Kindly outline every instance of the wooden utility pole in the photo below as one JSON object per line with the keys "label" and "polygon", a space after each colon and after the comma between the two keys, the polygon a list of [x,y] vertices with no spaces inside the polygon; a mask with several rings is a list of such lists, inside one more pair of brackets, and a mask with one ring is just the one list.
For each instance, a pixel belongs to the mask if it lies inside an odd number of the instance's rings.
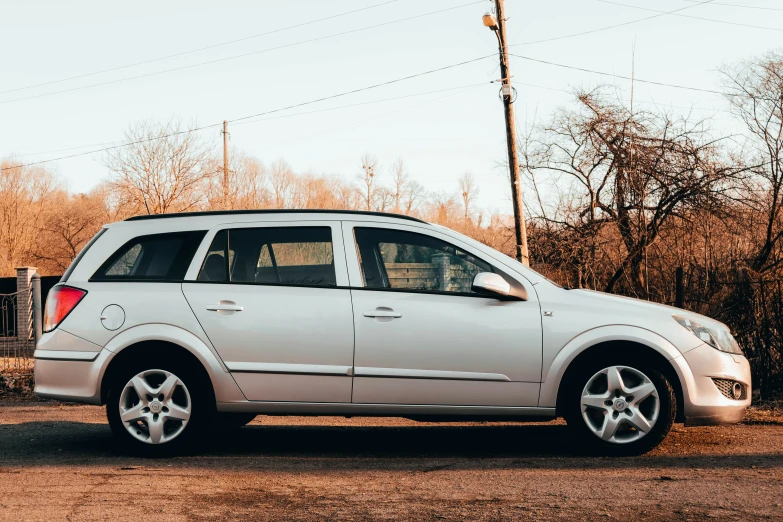
{"label": "wooden utility pole", "polygon": [[522,189],[520,179],[513,101],[514,92],[511,86],[511,77],[509,67],[508,51],[506,45],[506,35],[504,5],[503,0],[495,0],[497,24],[496,32],[499,42],[500,68],[502,80],[502,94],[507,137],[508,159],[509,163],[512,199],[514,214],[516,249],[516,258],[525,265],[529,267],[529,260],[526,228],[522,196]]}
{"label": "wooden utility pole", "polygon": [[223,173],[224,177],[223,182],[223,198],[224,206],[227,207],[229,200],[229,171],[228,148],[228,122],[224,120],[223,125]]}

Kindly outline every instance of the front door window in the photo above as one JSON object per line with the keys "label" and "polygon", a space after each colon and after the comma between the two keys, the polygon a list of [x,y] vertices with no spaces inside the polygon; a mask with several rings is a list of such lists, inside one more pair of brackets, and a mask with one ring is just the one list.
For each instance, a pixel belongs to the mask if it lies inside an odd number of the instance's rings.
{"label": "front door window", "polygon": [[434,291],[461,294],[473,294],[471,288],[474,277],[481,272],[493,272],[492,267],[484,261],[455,246],[430,236],[400,230],[358,227],[354,229],[358,253],[362,270],[364,287],[372,288],[406,289],[410,291]]}

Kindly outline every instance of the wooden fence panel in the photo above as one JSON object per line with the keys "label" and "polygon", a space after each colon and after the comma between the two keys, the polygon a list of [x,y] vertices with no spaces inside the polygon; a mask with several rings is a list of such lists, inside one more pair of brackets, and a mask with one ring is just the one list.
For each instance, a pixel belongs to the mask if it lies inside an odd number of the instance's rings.
{"label": "wooden fence panel", "polygon": [[[441,268],[437,265],[430,263],[388,263],[385,268],[392,288],[428,289],[433,290],[440,289],[440,280]],[[474,274],[468,272],[461,265],[450,265],[449,270],[449,275],[445,290],[457,292],[470,291]]]}

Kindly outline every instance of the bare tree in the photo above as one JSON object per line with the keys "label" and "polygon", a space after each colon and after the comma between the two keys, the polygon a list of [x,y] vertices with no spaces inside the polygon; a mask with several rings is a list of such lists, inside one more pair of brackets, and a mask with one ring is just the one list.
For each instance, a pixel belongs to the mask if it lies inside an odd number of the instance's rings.
{"label": "bare tree", "polygon": [[561,184],[561,204],[556,216],[545,221],[568,233],[561,235],[579,248],[571,253],[576,271],[596,263],[597,246],[608,227],[619,236],[622,243],[610,242],[611,251],[604,252],[604,258],[614,261],[614,270],[603,285],[610,292],[623,283],[637,295],[648,296],[647,263],[648,250],[671,220],[689,209],[708,203],[714,206],[729,192],[744,169],[723,162],[717,143],[706,132],[704,122],[692,123],[686,119],[672,119],[669,115],[649,112],[632,113],[622,106],[609,102],[600,90],[578,95],[579,110],[561,112],[542,132],[535,147],[525,146],[522,156],[527,172],[543,171],[566,176],[566,183]]}
{"label": "bare tree", "polygon": [[341,208],[340,199],[344,190],[344,181],[338,178],[316,174],[311,172],[307,172],[296,177],[295,190],[295,195],[292,201],[292,208],[332,209]]}
{"label": "bare tree", "polygon": [[473,174],[470,172],[465,172],[458,180],[464,212],[464,221],[468,224],[471,220],[471,207],[477,198],[479,191],[478,187],[475,182]]}
{"label": "bare tree", "polygon": [[740,118],[749,133],[745,159],[756,175],[745,194],[745,201],[750,204],[762,219],[757,228],[762,231],[755,241],[756,245],[748,264],[758,273],[779,267],[783,264],[783,163],[783,51],[773,51],[759,57],[742,61],[722,69],[726,96],[736,116]]}
{"label": "bare tree", "polygon": [[29,262],[29,253],[35,242],[45,211],[55,192],[59,188],[52,174],[44,169],[35,167],[19,167],[14,160],[0,161],[0,202],[0,273],[11,275],[16,266],[21,266]]}
{"label": "bare tree", "polygon": [[105,223],[121,221],[130,217],[146,213],[144,209],[137,206],[138,201],[128,199],[128,194],[119,191],[105,179],[89,192],[89,195],[99,199],[103,202],[105,214]]}
{"label": "bare tree", "polygon": [[274,208],[286,208],[291,197],[291,192],[295,182],[295,175],[289,164],[280,158],[272,165],[269,175],[269,182],[272,194],[272,200]]}
{"label": "bare tree", "polygon": [[35,240],[31,246],[30,255],[42,273],[59,274],[64,272],[87,242],[98,232],[103,224],[108,221],[106,208],[101,195],[91,194],[83,194],[71,195],[60,189],[50,197],[44,209]]}
{"label": "bare tree", "polygon": [[207,180],[214,174],[208,167],[210,148],[195,132],[183,128],[178,120],[173,119],[163,124],[150,121],[143,121],[130,127],[125,135],[127,146],[109,151],[103,163],[112,171],[107,185],[118,194],[118,198],[131,203],[148,214],[156,214],[191,210],[206,204],[205,189]]}
{"label": "bare tree", "polygon": [[392,211],[395,203],[395,196],[392,190],[384,186],[382,186],[377,189],[376,193],[376,197],[375,210],[382,212],[387,212]]}
{"label": "bare tree", "polygon": [[420,207],[426,200],[429,196],[425,188],[421,184],[414,180],[411,180],[407,182],[401,198],[401,209],[405,215],[413,215],[417,213]]}
{"label": "bare tree", "polygon": [[410,177],[407,171],[402,158],[398,158],[392,165],[391,169],[392,175],[392,195],[394,202],[392,210],[397,213],[402,212],[402,204],[409,182]]}
{"label": "bare tree", "polygon": [[[233,149],[230,154],[229,173],[229,184],[228,199],[224,197],[223,186],[224,180],[222,176],[211,176],[206,180],[209,208],[214,210],[223,209],[253,209],[269,207],[271,203],[271,196],[267,186],[267,171],[265,166],[260,160],[246,155]],[[222,159],[212,158],[209,162],[209,171],[219,173],[222,169]]]}
{"label": "bare tree", "polygon": [[453,195],[442,191],[431,194],[430,208],[428,212],[428,219],[437,223],[448,226],[453,219],[453,216],[458,207],[458,205]]}
{"label": "bare tree", "polygon": [[361,159],[362,164],[361,173],[356,176],[359,183],[358,191],[361,199],[363,208],[368,211],[373,210],[377,196],[379,167],[377,158],[368,154],[364,154]]}

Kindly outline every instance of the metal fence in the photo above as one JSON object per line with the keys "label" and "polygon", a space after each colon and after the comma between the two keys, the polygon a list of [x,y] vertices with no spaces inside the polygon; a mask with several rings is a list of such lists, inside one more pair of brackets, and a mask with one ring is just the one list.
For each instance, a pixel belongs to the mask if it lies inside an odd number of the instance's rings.
{"label": "metal fence", "polygon": [[12,294],[0,294],[0,358],[0,371],[25,372],[32,370],[33,364],[33,354],[37,340],[40,336],[41,328],[41,308],[40,277],[36,274],[31,277],[31,285]]}
{"label": "metal fence", "polygon": [[[2,358],[2,370],[26,370],[32,366],[32,353],[34,349],[34,341],[30,336],[24,324],[19,325],[19,317],[26,307],[31,315],[32,310],[30,306],[25,307],[26,292],[19,292],[11,294],[0,295],[0,354]],[[21,325],[22,332],[18,331]]]}

